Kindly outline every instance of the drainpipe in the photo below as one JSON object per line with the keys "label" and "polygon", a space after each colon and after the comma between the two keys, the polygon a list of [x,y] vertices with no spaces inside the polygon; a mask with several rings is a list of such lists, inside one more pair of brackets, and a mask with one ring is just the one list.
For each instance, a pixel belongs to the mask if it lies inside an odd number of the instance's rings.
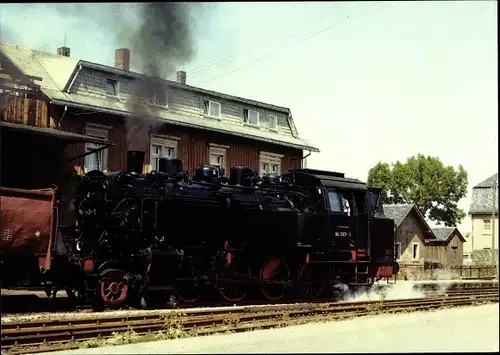
{"label": "drainpipe", "polygon": [[61,115],[60,119],[58,121],[57,125],[57,129],[60,129],[61,127],[61,123],[63,120],[67,112],[67,108],[68,108],[66,104],[64,107],[64,110],[62,114]]}
{"label": "drainpipe", "polygon": [[301,164],[300,168],[303,168],[303,163],[307,157],[309,157],[312,153],[312,151],[308,151],[308,152],[305,156],[301,158],[301,162],[300,166]]}
{"label": "drainpipe", "polygon": [[78,69],[76,73],[73,78],[68,87],[67,92],[70,93],[70,91],[74,83],[75,82],[78,75],[82,69],[82,65],[80,64]]}
{"label": "drainpipe", "polygon": [[[493,191],[492,216],[491,224],[492,244],[491,248],[492,256],[492,263],[494,266],[496,261],[495,254],[495,232],[496,234],[495,228],[496,222],[495,224],[496,213],[495,213],[497,198],[496,199],[497,194],[498,182],[498,174],[496,180],[494,183]],[[500,273],[498,270],[498,265],[500,265],[497,261],[497,276],[498,278]],[[497,245],[497,254],[499,249]]]}

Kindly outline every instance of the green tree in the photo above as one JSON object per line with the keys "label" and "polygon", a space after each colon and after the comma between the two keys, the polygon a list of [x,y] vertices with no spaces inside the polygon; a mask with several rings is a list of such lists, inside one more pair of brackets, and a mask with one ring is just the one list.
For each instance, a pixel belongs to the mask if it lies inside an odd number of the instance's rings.
{"label": "green tree", "polygon": [[437,158],[420,154],[407,159],[406,163],[398,162],[391,164],[380,162],[368,172],[367,186],[384,188],[383,196],[384,202],[389,204],[410,203],[415,204],[423,215],[438,224],[442,223],[446,226],[456,226],[466,215],[463,209],[458,208],[458,201],[465,196],[467,192],[468,178],[467,173],[460,164],[456,170],[453,166],[446,166]]}

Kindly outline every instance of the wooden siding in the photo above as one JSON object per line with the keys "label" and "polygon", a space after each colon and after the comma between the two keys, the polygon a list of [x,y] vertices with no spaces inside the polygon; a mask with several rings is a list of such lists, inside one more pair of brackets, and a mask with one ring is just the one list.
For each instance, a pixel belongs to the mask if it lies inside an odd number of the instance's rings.
{"label": "wooden siding", "polygon": [[459,266],[463,266],[463,243],[459,236],[455,233],[449,243],[441,242],[435,245],[431,244],[426,246],[427,252],[426,251],[428,261],[437,262],[441,263],[444,267]]}
{"label": "wooden siding", "polygon": [[[122,118],[115,116],[103,114],[89,115],[73,115],[69,112],[60,123],[60,129],[74,133],[85,134],[85,127],[86,123],[91,123],[103,125],[110,127],[109,134],[109,139],[114,145],[108,149],[108,170],[115,171],[125,169],[126,165],[125,138],[125,130]],[[69,144],[66,149],[66,157],[69,158],[78,156],[84,154],[85,150],[85,144]],[[79,158],[72,163],[79,170],[83,170],[84,158]],[[61,117],[62,111],[55,113],[56,117]]]}
{"label": "wooden siding", "polygon": [[[422,259],[426,259],[426,250],[424,242],[424,238],[428,236],[428,230],[419,215],[413,210],[412,210],[396,230],[396,241],[401,243],[401,255],[400,262],[404,264],[418,264],[422,262]],[[413,245],[415,242],[418,246],[419,254],[417,259],[413,259]]]}
{"label": "wooden siding", "polygon": [[0,119],[9,122],[16,123],[45,128],[50,126],[50,121],[48,113],[48,102],[18,96],[8,95],[1,95],[0,100],[0,107],[4,108]]}
{"label": "wooden siding", "polygon": [[[237,165],[245,165],[257,170],[260,168],[260,152],[265,151],[284,155],[281,161],[282,174],[295,167],[299,167],[302,156],[302,150],[284,147],[243,138],[197,129],[187,128],[171,125],[166,125],[157,134],[172,136],[179,138],[178,142],[178,156],[183,160],[184,168],[192,174],[198,166],[209,162],[209,143],[229,146],[227,154],[227,168]],[[85,134],[85,123],[93,123],[110,126],[110,140],[116,145],[108,149],[108,170],[126,170],[126,152],[124,119],[116,116],[101,114],[90,114],[76,115],[68,113],[61,123],[61,129],[77,133]],[[67,152],[68,157],[84,154],[84,144],[68,145]],[[150,153],[148,148],[145,155],[145,164],[150,164]],[[79,159],[73,165],[83,168],[83,159]],[[55,116],[60,117],[62,111]],[[149,140],[150,136],[144,138]]]}
{"label": "wooden siding", "polygon": [[[185,169],[192,173],[201,164],[207,164],[209,161],[209,143],[221,145],[229,146],[226,164],[228,168],[238,165],[245,165],[257,170],[260,168],[260,152],[263,151],[284,155],[281,162],[281,167],[282,173],[286,172],[294,167],[294,159],[297,168],[302,157],[302,151],[297,149],[283,147],[276,145],[268,144],[247,139],[213,132],[172,126],[168,125],[161,134],[179,137],[179,156],[184,162]],[[147,152],[145,160],[149,164],[149,152]]]}

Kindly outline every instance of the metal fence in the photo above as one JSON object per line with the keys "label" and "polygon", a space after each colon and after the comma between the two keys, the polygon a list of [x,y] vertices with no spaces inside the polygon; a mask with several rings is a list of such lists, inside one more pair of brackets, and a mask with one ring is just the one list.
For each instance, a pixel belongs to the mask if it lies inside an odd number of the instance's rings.
{"label": "metal fence", "polygon": [[497,269],[495,265],[473,266],[461,266],[442,268],[418,265],[400,265],[400,270],[397,276],[397,279],[412,280],[438,280],[467,279],[493,279],[497,277]]}

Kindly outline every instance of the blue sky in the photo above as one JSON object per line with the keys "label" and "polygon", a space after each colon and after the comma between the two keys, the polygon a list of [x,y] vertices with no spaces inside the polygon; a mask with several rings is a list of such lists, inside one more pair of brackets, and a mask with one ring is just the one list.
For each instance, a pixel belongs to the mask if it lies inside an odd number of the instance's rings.
{"label": "blue sky", "polygon": [[[308,167],[345,171],[350,176],[365,180],[369,169],[379,161],[394,162],[421,153],[440,157],[445,164],[462,164],[469,173],[469,188],[498,171],[498,94],[497,1],[426,2],[206,3],[192,18],[197,54],[192,61],[179,68],[186,71],[188,84],[284,106],[291,107],[300,136],[314,142],[323,151],[308,158]],[[1,39],[30,47],[53,52],[63,43],[65,31],[73,57],[113,66],[114,49],[125,45],[113,36],[114,21],[107,18],[101,4],[85,5],[84,13],[77,16],[64,16],[52,6],[41,4],[1,4],[0,8],[2,25]],[[468,217],[461,225],[462,232],[471,231]],[[470,194],[460,204],[468,211]],[[134,18],[123,19],[132,23]]]}

